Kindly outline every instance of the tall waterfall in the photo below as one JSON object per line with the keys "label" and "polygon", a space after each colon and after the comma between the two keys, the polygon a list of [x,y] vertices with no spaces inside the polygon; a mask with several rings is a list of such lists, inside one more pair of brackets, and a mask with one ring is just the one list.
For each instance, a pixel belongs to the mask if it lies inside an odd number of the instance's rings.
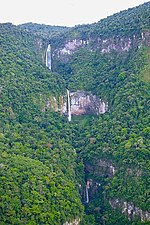
{"label": "tall waterfall", "polygon": [[46,65],[51,71],[51,63],[52,65],[51,58],[51,45],[49,44],[47,48],[46,55]]}
{"label": "tall waterfall", "polygon": [[86,185],[86,203],[89,203],[89,196],[88,189],[88,185]]}
{"label": "tall waterfall", "polygon": [[67,91],[67,99],[68,113],[68,120],[70,123],[71,119],[71,108],[70,97],[70,93],[68,89]]}

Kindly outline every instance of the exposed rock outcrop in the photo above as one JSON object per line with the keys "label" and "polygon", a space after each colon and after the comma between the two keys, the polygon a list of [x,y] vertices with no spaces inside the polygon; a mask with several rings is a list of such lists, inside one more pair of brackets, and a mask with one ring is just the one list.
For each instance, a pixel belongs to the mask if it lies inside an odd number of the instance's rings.
{"label": "exposed rock outcrop", "polygon": [[140,34],[136,34],[132,36],[120,37],[120,36],[104,38],[103,36],[99,37],[85,39],[75,38],[77,39],[66,40],[66,41],[62,47],[56,48],[54,49],[53,53],[53,57],[59,58],[64,61],[66,61],[67,57],[75,53],[78,49],[87,47],[86,48],[90,51],[98,51],[102,53],[109,53],[112,51],[120,52],[124,52],[128,51],[132,48],[139,48],[142,46],[141,45],[145,44],[150,47],[150,31],[149,30],[145,31],[144,31]]}
{"label": "exposed rock outcrop", "polygon": [[71,114],[74,115],[91,114],[102,114],[106,112],[108,108],[108,104],[103,101],[95,95],[92,95],[91,93],[80,91],[76,91],[78,92],[72,92],[70,93],[71,105]]}
{"label": "exposed rock outcrop", "polygon": [[75,219],[75,220],[71,222],[67,222],[62,225],[79,225],[80,223],[80,219]]}
{"label": "exposed rock outcrop", "polygon": [[100,160],[96,161],[94,165],[86,164],[86,172],[89,172],[97,176],[108,177],[112,177],[115,173],[116,169],[114,165],[109,161],[103,160]]}
{"label": "exposed rock outcrop", "polygon": [[144,211],[140,209],[141,208],[135,206],[132,202],[128,202],[118,199],[112,199],[110,200],[109,201],[109,202],[112,207],[112,208],[116,209],[117,208],[121,209],[122,213],[123,213],[127,216],[129,220],[132,220],[136,218],[137,217],[142,221],[140,222],[146,221],[150,221],[150,211]]}
{"label": "exposed rock outcrop", "polygon": [[95,179],[95,177],[103,178],[102,179],[106,177],[110,177],[114,176],[115,172],[116,172],[116,168],[112,163],[112,162],[105,160],[98,160],[93,164],[87,163],[85,166],[85,170],[86,174],[90,174],[91,176],[91,178],[94,177],[94,179],[89,179],[86,182],[85,190],[84,195],[84,201],[87,205],[88,204],[98,191],[102,184],[101,181],[97,180],[93,180]]}
{"label": "exposed rock outcrop", "polygon": [[[106,103],[95,95],[91,94],[90,92],[78,91],[76,92],[70,92],[70,107],[71,115],[75,115],[94,114],[98,115],[100,114],[104,114],[108,109],[108,103]],[[57,112],[61,112],[61,114],[68,115],[68,103],[67,96],[60,96],[58,100],[54,97],[52,97],[48,100],[47,101],[45,106],[43,109],[44,112],[47,109],[51,109]]]}

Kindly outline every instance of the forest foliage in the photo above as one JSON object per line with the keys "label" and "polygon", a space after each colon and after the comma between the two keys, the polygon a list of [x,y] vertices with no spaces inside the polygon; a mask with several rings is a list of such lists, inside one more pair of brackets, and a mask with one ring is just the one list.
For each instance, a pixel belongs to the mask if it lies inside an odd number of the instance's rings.
{"label": "forest foliage", "polygon": [[[148,224],[148,222],[141,222],[138,217],[129,222],[127,217],[121,213],[121,209],[112,209],[109,203],[109,199],[118,199],[131,202],[145,212],[150,210],[149,192],[150,188],[150,166],[149,162],[150,154],[150,114],[149,110],[150,84],[149,46],[143,45],[139,48],[133,48],[126,52],[119,53],[113,52],[106,54],[81,48],[73,54],[67,64],[59,62],[55,64],[55,71],[49,71],[44,64],[45,46],[49,41],[57,47],[64,44],[65,40],[77,37],[86,38],[100,36],[106,37],[115,36],[129,36],[150,28],[150,3],[146,3],[141,6],[118,13],[95,24],[79,26],[70,29],[55,27],[50,30],[49,26],[29,24],[17,27],[9,23],[0,25],[0,221],[1,225],[10,224],[18,225],[25,224],[46,224],[57,225],[80,218],[82,225],[96,225],[100,224],[111,225],[124,225],[129,224],[133,225]],[[109,110],[104,115],[73,117],[70,124],[66,117],[50,109],[43,110],[47,100],[54,95],[57,99],[66,92],[66,87],[74,91],[79,90],[90,91],[108,103]],[[88,179],[100,183],[100,187],[90,196],[90,203],[85,205],[85,184]],[[115,174],[111,177],[107,174],[98,174],[97,169],[100,160],[111,163],[115,168]],[[87,172],[87,167],[94,167],[94,169]],[[44,45],[40,45],[43,41],[45,41]]]}
{"label": "forest foliage", "polygon": [[68,31],[71,28],[64,26],[52,26],[50,25],[40,24],[29,22],[31,23],[20,24],[19,27],[20,28],[29,32],[35,35],[37,35],[43,38],[50,38],[48,39],[53,38]]}

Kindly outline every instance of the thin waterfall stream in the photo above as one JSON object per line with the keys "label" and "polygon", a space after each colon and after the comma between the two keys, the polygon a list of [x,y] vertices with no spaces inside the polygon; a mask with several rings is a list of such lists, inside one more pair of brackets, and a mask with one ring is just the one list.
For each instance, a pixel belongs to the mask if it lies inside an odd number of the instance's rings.
{"label": "thin waterfall stream", "polygon": [[46,55],[46,67],[50,68],[49,69],[50,71],[52,66],[51,53],[51,45],[49,44],[47,48]]}
{"label": "thin waterfall stream", "polygon": [[71,119],[71,108],[70,97],[70,93],[68,89],[67,90],[67,98],[68,112],[68,120],[70,123]]}
{"label": "thin waterfall stream", "polygon": [[89,195],[88,188],[89,188],[87,184],[86,187],[86,203],[89,203]]}

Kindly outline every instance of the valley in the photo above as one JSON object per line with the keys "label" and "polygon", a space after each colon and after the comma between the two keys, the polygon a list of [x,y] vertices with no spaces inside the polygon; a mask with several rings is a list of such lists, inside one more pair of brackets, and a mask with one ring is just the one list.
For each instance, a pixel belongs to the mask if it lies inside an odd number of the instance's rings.
{"label": "valley", "polygon": [[150,201],[149,197],[150,185],[149,179],[150,175],[150,110],[149,100],[150,94],[149,72],[150,52],[150,1],[137,7],[120,12],[93,24],[79,25],[72,28],[33,24],[29,23],[16,26],[10,23],[0,24],[0,224],[27,225],[148,225],[150,221]]}

